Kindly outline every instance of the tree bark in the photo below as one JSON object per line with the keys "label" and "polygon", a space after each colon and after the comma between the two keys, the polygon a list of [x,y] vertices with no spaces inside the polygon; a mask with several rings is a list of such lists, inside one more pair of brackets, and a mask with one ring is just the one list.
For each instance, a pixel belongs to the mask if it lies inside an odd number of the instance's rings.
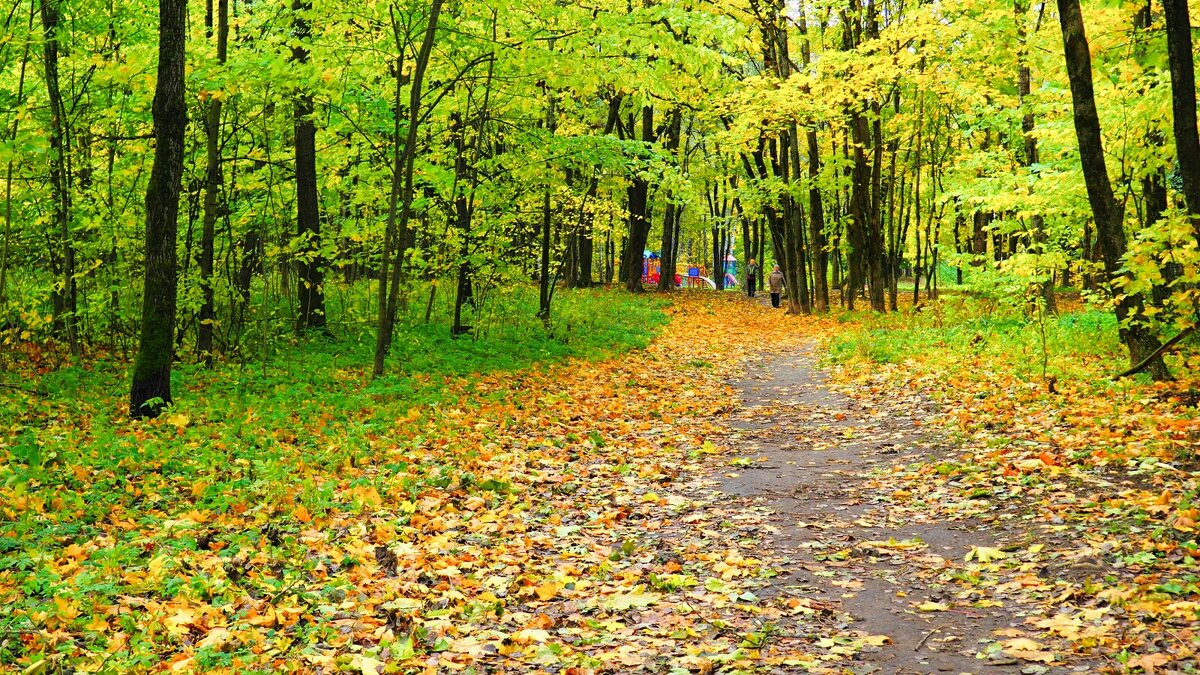
{"label": "tree bark", "polygon": [[[199,266],[202,301],[198,314],[197,350],[203,359],[206,366],[211,368],[213,364],[213,338],[216,318],[214,304],[213,274],[215,239],[215,225],[222,207],[219,194],[222,182],[220,132],[222,108],[222,97],[210,95],[205,121],[206,147],[206,166],[204,208]],[[216,15],[217,60],[219,67],[226,63],[228,33],[228,0],[218,0]],[[211,17],[211,0],[209,0],[206,16]],[[210,36],[213,28],[210,17],[207,25]]]}
{"label": "tree bark", "polygon": [[603,276],[605,285],[612,285],[615,271],[617,267],[617,246],[612,236],[611,222],[610,228],[606,233],[604,255],[604,267]]}
{"label": "tree bark", "polygon": [[543,189],[542,220],[540,239],[539,272],[539,309],[536,316],[541,320],[546,327],[550,327],[550,317],[553,281],[550,274],[551,239],[553,224],[553,215],[551,209],[551,189],[549,183]]}
{"label": "tree bark", "polygon": [[129,414],[135,418],[158,416],[172,401],[170,378],[176,310],[177,273],[176,266],[176,232],[184,150],[184,136],[187,123],[185,99],[185,56],[187,0],[159,0],[159,44],[158,75],[152,113],[154,123],[155,153],[146,195],[145,263],[142,320],[138,354],[132,377]]}
{"label": "tree bark", "polygon": [[[539,264],[539,309],[536,315],[548,329],[550,325],[551,307],[554,280],[551,276],[551,241],[553,229],[553,219],[551,194],[552,186],[549,180],[553,170],[548,161],[545,168],[547,181],[543,191],[541,242]],[[545,128],[548,135],[553,136],[556,130],[556,100],[554,92],[547,91],[547,102]],[[553,51],[553,38],[549,44]]]}
{"label": "tree bark", "polygon": [[[295,167],[296,175],[296,237],[300,243],[296,252],[296,292],[299,296],[300,310],[296,318],[296,329],[325,328],[325,289],[324,262],[320,253],[320,205],[317,195],[317,125],[313,123],[313,97],[311,91],[300,91],[293,102]],[[308,48],[304,45],[313,32],[307,16],[312,10],[312,0],[292,0],[292,31],[296,41],[292,51],[292,60],[303,67],[308,61]]]}
{"label": "tree bark", "polygon": [[[1015,0],[1014,8],[1017,31],[1017,79],[1019,104],[1024,110],[1022,118],[1022,126],[1025,166],[1031,170],[1038,161],[1037,137],[1032,134],[1035,128],[1035,118],[1027,100],[1031,93],[1031,71],[1028,60],[1027,31],[1027,16],[1029,9],[1029,0]],[[1053,315],[1057,315],[1057,305],[1054,287],[1055,271],[1049,268],[1049,278],[1039,283],[1039,291],[1046,313]],[[1043,255],[1047,253],[1048,242],[1045,221],[1041,214],[1037,214],[1032,217],[1033,238],[1037,253]]]}
{"label": "tree bark", "polygon": [[[301,331],[312,328],[323,329],[326,325],[323,271],[324,262],[321,253],[320,217],[317,185],[314,110],[314,99],[311,91],[300,91],[294,102],[294,152],[296,177],[297,235],[299,242],[297,257],[299,312],[297,318],[297,329]],[[293,13],[292,32],[296,43],[293,47],[292,61],[303,66],[309,62],[309,52],[305,44],[311,34],[308,14],[312,12],[312,0],[293,0]]]}
{"label": "tree bark", "polygon": [[673,196],[668,193],[665,197],[666,204],[664,210],[663,231],[661,241],[660,266],[660,274],[656,290],[670,292],[675,289],[674,278],[676,267],[672,252],[675,245],[676,217],[678,213],[678,207],[669,201]]}
{"label": "tree bark", "polygon": [[[821,161],[816,128],[810,125],[805,134],[808,154],[809,204],[809,238],[809,260],[812,267],[813,285],[812,290],[814,310],[819,313],[826,313],[829,308],[828,258],[826,248],[825,221],[821,192],[818,184],[821,167]],[[811,65],[813,58],[804,12],[801,11],[798,26],[803,39],[802,43],[802,60],[807,65]]]}
{"label": "tree bark", "polygon": [[[788,295],[788,314],[811,314],[811,306],[808,280],[807,261],[804,231],[806,226],[802,203],[789,194],[785,199],[785,242],[787,261],[785,272],[785,284],[789,290]],[[781,154],[785,154],[787,160],[783,164],[785,177],[791,184],[800,184],[802,173],[800,158],[798,126],[793,122],[785,136],[786,145],[781,148]]]}
{"label": "tree bark", "polygon": [[1173,124],[1179,169],[1186,206],[1192,218],[1193,230],[1200,244],[1200,136],[1197,129],[1197,107],[1191,29],[1187,0],[1163,0],[1172,89]]}
{"label": "tree bark", "polygon": [[814,302],[815,310],[820,313],[828,312],[829,306],[828,258],[824,214],[821,192],[818,183],[820,171],[820,156],[816,131],[810,129],[807,133],[808,157],[808,168],[810,184],[809,195],[809,223],[810,235],[809,239],[814,280]]}
{"label": "tree bark", "polygon": [[[437,32],[439,16],[445,0],[431,0],[429,19],[412,75],[410,87],[408,127],[403,152],[394,155],[394,171],[380,277],[379,298],[379,315],[373,371],[374,377],[383,374],[385,358],[391,344],[398,307],[399,286],[408,245],[408,227],[414,195],[414,159],[420,115],[423,82]],[[396,75],[398,88],[403,76],[401,68],[397,67]],[[393,246],[395,250],[394,260],[389,261]],[[388,263],[392,264],[389,279]],[[397,109],[393,113],[398,116],[401,112]]]}
{"label": "tree bark", "polygon": [[[870,215],[868,221],[867,239],[868,247],[866,254],[868,258],[870,303],[874,312],[886,312],[885,297],[887,282],[885,267],[886,259],[882,217],[882,164],[883,156],[882,127],[880,105],[875,101],[872,105],[872,154]],[[874,22],[873,14],[870,14],[870,21]]]}
{"label": "tree bark", "polygon": [[848,259],[849,265],[849,308],[853,309],[853,302],[858,292],[865,283],[869,283],[868,261],[870,256],[869,233],[872,227],[871,217],[870,173],[864,148],[869,141],[867,121],[863,113],[856,111],[851,114],[850,129],[854,146],[853,150],[852,181],[850,204],[851,219],[848,225],[847,237],[850,248]]}
{"label": "tree bark", "polygon": [[[12,228],[12,190],[14,161],[11,157],[7,163],[5,190],[5,226],[2,243],[0,241],[0,313],[3,313],[7,303],[7,274],[8,270]],[[24,101],[26,72],[29,61],[30,42],[26,41],[22,52],[15,103],[15,108],[20,108]],[[37,5],[35,0],[31,0],[27,32],[32,35]],[[14,114],[12,128],[8,138],[15,140],[18,136],[20,117]]]}
{"label": "tree bark", "polygon": [[[1107,278],[1111,283],[1118,280],[1126,243],[1123,225],[1124,213],[1112,190],[1103,152],[1101,132],[1095,101],[1090,56],[1079,0],[1057,0],[1064,43],[1065,56],[1072,97],[1074,120],[1085,181]],[[1129,351],[1131,366],[1150,358],[1146,366],[1155,380],[1169,379],[1170,375],[1160,356],[1154,356],[1161,344],[1142,322],[1143,299],[1139,294],[1118,293],[1116,311],[1121,339]]]}
{"label": "tree bark", "polygon": [[577,273],[575,281],[575,288],[590,288],[595,285],[593,274],[594,256],[594,216],[590,214],[585,214],[580,226],[577,242]]}
{"label": "tree bark", "polygon": [[40,6],[43,29],[43,61],[50,113],[50,134],[49,175],[53,206],[53,242],[50,252],[51,265],[61,284],[61,289],[56,285],[52,292],[56,326],[67,339],[72,354],[78,356],[81,352],[78,330],[77,303],[77,283],[75,277],[75,251],[71,236],[71,222],[72,207],[70,175],[66,167],[68,146],[66,114],[59,81],[59,0],[41,0]]}
{"label": "tree bark", "polygon": [[[471,248],[471,227],[473,216],[473,179],[468,178],[468,173],[474,173],[473,167],[468,166],[468,154],[465,136],[466,130],[461,114],[457,112],[451,114],[450,131],[455,151],[455,183],[457,192],[454,199],[452,216],[459,239],[459,254],[453,322],[451,328],[451,335],[455,337],[470,331],[472,327],[462,324],[462,309],[467,305],[474,306],[474,296],[473,271],[470,258]],[[472,183],[471,187],[463,186],[468,183]],[[478,143],[477,136],[474,143]]]}
{"label": "tree bark", "polygon": [[[674,278],[676,271],[676,262],[674,252],[677,245],[675,238],[679,208],[671,202],[672,196],[669,192],[665,196],[664,221],[660,257],[661,264],[658,291],[674,291]],[[664,147],[673,157],[678,150],[682,126],[682,111],[678,108],[674,108],[669,114]]]}
{"label": "tree bark", "polygon": [[[627,291],[635,293],[643,292],[642,274],[643,270],[643,257],[651,225],[647,215],[649,184],[647,179],[635,174],[627,191],[629,222],[629,236],[623,262],[626,276],[625,280]],[[642,141],[648,143],[654,141],[653,118],[653,108],[645,105],[641,112]],[[633,125],[630,119],[631,130]]]}

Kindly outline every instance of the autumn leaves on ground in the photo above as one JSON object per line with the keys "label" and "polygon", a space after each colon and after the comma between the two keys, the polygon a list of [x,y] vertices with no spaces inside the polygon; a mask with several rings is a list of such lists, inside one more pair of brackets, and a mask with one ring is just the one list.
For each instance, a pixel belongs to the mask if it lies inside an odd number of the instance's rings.
{"label": "autumn leaves on ground", "polygon": [[[772,581],[785,566],[757,512],[728,509],[712,480],[746,463],[718,444],[739,401],[728,383],[752,356],[816,345],[845,393],[882,404],[902,396],[931,397],[939,413],[920,421],[941,449],[924,460],[867,475],[868,488],[902,514],[948,521],[1002,516],[1034,537],[1022,546],[984,548],[933,572],[955,592],[930,611],[970,612],[973,603],[1014,601],[1042,609],[977,646],[981,670],[998,651],[1014,658],[1016,670],[1100,663],[1113,672],[1192,672],[1198,615],[1193,458],[1198,433],[1193,380],[1163,385],[1109,379],[1121,353],[1105,313],[1080,309],[1057,318],[1002,317],[966,297],[887,317],[791,318],[739,296],[684,292],[670,301],[627,300],[610,325],[577,325],[556,335],[561,351],[507,356],[478,346],[472,358],[505,366],[459,373],[419,367],[420,344],[412,346],[409,372],[370,384],[360,350],[306,343],[319,357],[197,372],[174,412],[153,423],[124,420],[118,363],[63,369],[56,351],[28,345],[6,366],[20,375],[0,409],[0,665],[17,671],[432,672],[853,672],[858,651],[888,647],[889,636],[862,632],[838,607],[780,590]],[[623,336],[608,353],[571,349],[572,332],[604,330]],[[1182,359],[1174,365],[1185,375],[1196,370]]]}

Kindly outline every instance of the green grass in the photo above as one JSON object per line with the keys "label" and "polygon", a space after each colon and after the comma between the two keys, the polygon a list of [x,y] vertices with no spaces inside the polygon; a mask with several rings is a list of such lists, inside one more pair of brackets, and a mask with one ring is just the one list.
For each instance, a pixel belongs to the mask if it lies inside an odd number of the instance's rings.
{"label": "green grass", "polygon": [[478,328],[479,337],[465,336],[452,338],[444,324],[413,324],[398,335],[390,358],[407,372],[457,374],[510,370],[571,357],[597,358],[646,346],[665,320],[659,301],[602,291],[560,292],[552,308],[552,325],[548,331],[535,317],[537,298],[531,294],[517,291],[493,301],[499,306],[489,308],[489,314]]}
{"label": "green grass", "polygon": [[[477,374],[525,369],[576,358],[599,359],[646,346],[667,321],[662,300],[600,290],[560,292],[553,306],[553,322],[548,330],[535,316],[538,298],[532,289],[516,288],[489,298],[475,334],[450,338],[447,316],[435,312],[429,324],[424,324],[424,307],[412,308],[397,330],[383,376],[373,380],[370,375],[374,352],[375,330],[365,322],[333,324],[330,335],[272,335],[246,347],[242,362],[220,361],[212,371],[193,363],[177,363],[173,369],[174,412],[198,419],[237,421],[249,412],[279,420],[257,420],[253,426],[290,426],[289,419],[328,415],[344,425],[349,441],[359,438],[366,427],[383,424],[414,406],[447,402],[446,385],[449,380],[469,380]],[[122,426],[130,363],[124,358],[106,356],[55,369],[50,358],[43,373],[14,371],[9,383],[44,392],[46,396],[21,394],[0,396],[0,441],[33,435],[44,453],[53,453],[62,441],[45,430],[57,420],[68,422],[71,415],[87,415],[88,437],[70,439],[85,454],[94,443],[116,442],[104,437],[112,428]],[[106,452],[138,454],[139,448],[112,447]],[[69,434],[78,434],[82,425],[66,424]],[[368,414],[371,420],[349,420]]]}
{"label": "green grass", "polygon": [[[212,372],[195,363],[177,363],[172,370],[177,413],[202,412],[210,406],[236,399],[251,407],[270,405],[274,399],[316,396],[335,392],[345,397],[386,393],[414,404],[436,401],[436,393],[415,384],[445,377],[468,377],[474,374],[517,370],[574,358],[598,359],[645,347],[667,321],[662,300],[600,290],[558,292],[549,329],[536,319],[537,299],[535,288],[515,288],[490,295],[479,314],[465,321],[478,324],[474,333],[452,338],[448,331],[450,309],[446,303],[437,304],[428,324],[424,322],[424,303],[412,301],[396,332],[383,377],[370,381],[375,342],[374,326],[340,304],[332,293],[330,314],[344,319],[330,326],[330,334],[299,337],[289,332],[250,336],[239,362],[220,362]],[[110,400],[116,412],[127,384],[129,361],[111,356],[50,370],[35,381],[21,383],[49,393],[49,403],[69,405],[76,398]],[[21,412],[0,404],[0,423]],[[359,295],[372,291],[365,284],[356,289]]]}
{"label": "green grass", "polygon": [[901,364],[911,359],[952,361],[970,357],[1023,377],[1041,377],[1044,324],[1047,374],[1061,377],[1076,374],[1080,364],[1110,359],[1115,370],[1125,359],[1118,339],[1115,320],[1110,312],[1092,308],[1046,317],[1043,324],[1037,315],[1024,315],[969,296],[946,296],[939,304],[925,306],[921,310],[881,315],[862,312],[840,317],[848,326],[829,340],[827,358],[834,362],[862,361],[885,364]]}
{"label": "green grass", "polygon": [[[482,373],[538,368],[570,358],[600,359],[646,346],[667,321],[662,300],[597,290],[559,293],[550,330],[535,318],[536,294],[520,288],[490,300],[488,321],[474,337],[451,338],[446,324],[410,323],[399,326],[384,377],[370,379],[375,336],[369,327],[338,326],[332,336],[278,337],[258,352],[259,358],[242,363],[220,362],[213,371],[196,364],[176,364],[172,374],[175,403],[169,414],[188,418],[178,430],[162,422],[147,426],[130,423],[125,416],[129,361],[111,356],[45,372],[22,371],[20,384],[45,394],[6,391],[0,398],[0,490],[11,496],[63,501],[55,512],[79,514],[55,523],[29,516],[8,523],[0,516],[0,571],[22,564],[19,552],[90,537],[92,526],[129,503],[131,491],[158,486],[161,506],[195,501],[198,507],[223,513],[237,500],[263,503],[298,483],[301,498],[314,512],[328,508],[328,487],[294,476],[296,458],[318,470],[373,462],[378,447],[420,442],[418,427],[405,418],[415,406],[471,407],[474,394],[472,383]],[[457,479],[451,467],[429,466],[414,470],[415,480],[436,482]]]}
{"label": "green grass", "polygon": [[[491,293],[471,321],[478,325],[475,335],[450,338],[446,304],[435,305],[430,324],[424,324],[425,304],[413,302],[398,328],[385,376],[371,380],[375,332],[368,321],[338,320],[329,336],[263,335],[249,342],[241,360],[222,360],[213,371],[191,363],[178,363],[173,370],[175,405],[161,421],[132,423],[125,415],[130,361],[104,355],[56,369],[61,356],[27,344],[29,359],[6,361],[4,381],[32,391],[0,390],[0,598],[18,618],[0,621],[0,632],[33,629],[28,617],[70,601],[84,612],[115,605],[121,595],[146,595],[162,601],[190,595],[219,606],[234,601],[238,594],[224,581],[205,582],[208,572],[176,571],[177,561],[205,549],[229,564],[262,550],[262,540],[270,540],[280,575],[257,578],[261,594],[281,593],[315,564],[299,534],[305,525],[289,515],[302,506],[314,518],[332,513],[345,518],[371,509],[350,487],[401,500],[436,489],[481,495],[488,500],[512,500],[509,483],[466,467],[481,448],[446,433],[448,420],[470,420],[475,408],[512,390],[484,396],[475,385],[485,373],[535,370],[572,358],[601,359],[646,346],[667,321],[661,299],[604,291],[560,291],[548,330],[536,317],[537,293],[526,287]],[[81,572],[64,571],[49,563],[64,559],[73,546],[84,546]],[[156,663],[155,646],[134,640],[129,657]],[[108,638],[102,633],[81,633],[79,646],[102,651]],[[0,640],[0,664],[21,655],[20,641]],[[146,582],[127,574],[151,568],[158,561],[167,573]],[[136,637],[140,626],[122,627]]]}

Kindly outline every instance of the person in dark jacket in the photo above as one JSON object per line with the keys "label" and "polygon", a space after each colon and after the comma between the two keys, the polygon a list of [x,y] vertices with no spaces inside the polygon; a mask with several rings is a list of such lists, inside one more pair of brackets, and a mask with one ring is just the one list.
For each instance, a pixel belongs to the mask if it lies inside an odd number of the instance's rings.
{"label": "person in dark jacket", "polygon": [[746,279],[746,287],[749,298],[755,297],[757,276],[759,275],[759,268],[754,258],[751,257],[745,269]]}
{"label": "person in dark jacket", "polygon": [[781,295],[784,285],[784,276],[780,270],[779,266],[775,265],[772,272],[769,276],[768,279],[772,307],[776,308],[780,307],[780,301]]}

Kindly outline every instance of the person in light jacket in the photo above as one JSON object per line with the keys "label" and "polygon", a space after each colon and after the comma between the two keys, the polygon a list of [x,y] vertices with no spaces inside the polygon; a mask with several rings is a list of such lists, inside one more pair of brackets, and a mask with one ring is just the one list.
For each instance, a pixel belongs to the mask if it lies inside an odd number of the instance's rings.
{"label": "person in light jacket", "polygon": [[772,306],[774,308],[780,307],[780,300],[784,285],[784,276],[780,270],[779,266],[775,265],[772,272],[768,278],[768,282]]}

